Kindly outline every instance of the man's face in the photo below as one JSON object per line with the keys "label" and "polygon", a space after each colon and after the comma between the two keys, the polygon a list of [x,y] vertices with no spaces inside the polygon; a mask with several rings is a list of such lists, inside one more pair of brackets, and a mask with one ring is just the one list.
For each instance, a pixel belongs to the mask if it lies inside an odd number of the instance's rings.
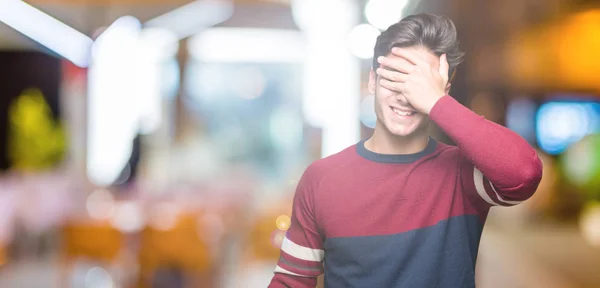
{"label": "man's face", "polygon": [[[386,89],[379,84],[380,78],[374,71],[370,71],[369,92],[375,95],[375,110],[377,118],[377,125],[389,131],[392,135],[399,136],[409,136],[415,134],[415,132],[426,134],[429,123],[428,116],[420,113],[414,109],[402,94]],[[419,47],[400,48],[415,54],[422,59],[426,61],[435,69],[439,69],[439,57],[430,52],[426,49]],[[409,63],[408,61],[390,53],[386,57]],[[382,66],[383,69],[391,69]]]}

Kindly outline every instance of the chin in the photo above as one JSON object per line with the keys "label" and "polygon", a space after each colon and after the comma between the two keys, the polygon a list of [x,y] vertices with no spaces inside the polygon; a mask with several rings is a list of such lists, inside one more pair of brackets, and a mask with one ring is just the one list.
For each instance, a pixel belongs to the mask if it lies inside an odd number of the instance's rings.
{"label": "chin", "polygon": [[422,133],[422,132],[427,130],[426,122],[422,115],[415,115],[415,119],[411,119],[411,121],[401,121],[403,122],[394,121],[394,119],[388,119],[384,122],[386,128],[392,135],[400,137],[404,137],[411,136]]}
{"label": "chin", "polygon": [[419,129],[414,127],[408,127],[401,125],[390,125],[392,126],[387,126],[387,129],[392,135],[401,137],[405,137],[410,136],[415,134],[415,132],[419,131]]}

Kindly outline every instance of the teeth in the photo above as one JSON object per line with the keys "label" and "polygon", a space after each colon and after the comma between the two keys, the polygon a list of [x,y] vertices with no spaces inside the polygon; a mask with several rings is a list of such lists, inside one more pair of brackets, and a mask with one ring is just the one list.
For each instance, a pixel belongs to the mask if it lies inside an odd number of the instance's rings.
{"label": "teeth", "polygon": [[392,110],[397,114],[401,116],[411,116],[416,112],[411,111],[411,112],[402,111],[394,108]]}

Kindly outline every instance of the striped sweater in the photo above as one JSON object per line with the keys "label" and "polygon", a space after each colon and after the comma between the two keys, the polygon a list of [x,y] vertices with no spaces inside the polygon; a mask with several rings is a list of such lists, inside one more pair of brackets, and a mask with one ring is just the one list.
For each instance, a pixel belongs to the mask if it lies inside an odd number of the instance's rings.
{"label": "striped sweater", "polygon": [[476,114],[449,96],[444,96],[433,108],[429,116],[456,143],[456,147],[437,142],[431,138],[426,148],[419,153],[403,155],[382,155],[367,150],[362,141],[334,155],[316,161],[307,168],[298,184],[293,203],[292,222],[281,247],[281,254],[269,288],[289,287],[298,288],[316,286],[316,277],[324,272],[326,288],[367,287],[371,288],[402,287],[475,287],[475,267],[480,238],[489,209],[493,206],[510,206],[518,204],[532,196],[541,179],[542,165],[534,149],[517,134]]}

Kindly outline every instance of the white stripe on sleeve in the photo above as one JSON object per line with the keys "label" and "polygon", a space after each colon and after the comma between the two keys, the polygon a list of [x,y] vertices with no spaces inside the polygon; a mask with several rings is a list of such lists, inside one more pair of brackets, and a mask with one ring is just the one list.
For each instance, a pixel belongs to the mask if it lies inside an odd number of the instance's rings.
{"label": "white stripe on sleeve", "polygon": [[473,177],[476,190],[482,199],[486,201],[488,203],[495,206],[499,205],[499,204],[492,200],[490,196],[486,192],[483,180],[483,175],[478,169],[474,167],[474,173]]}
{"label": "white stripe on sleeve", "polygon": [[277,265],[274,271],[274,272],[279,273],[281,273],[295,276],[306,277],[311,277],[309,276],[303,275],[295,273],[294,273],[283,268],[278,265]]}
{"label": "white stripe on sleeve", "polygon": [[517,205],[523,202],[524,201],[514,201],[504,200],[497,192],[493,184],[490,181],[490,186],[497,197],[500,201],[506,204],[511,205]]}
{"label": "white stripe on sleeve", "polygon": [[[501,205],[493,200],[487,193],[484,184],[484,177],[480,170],[474,167],[474,175],[473,175],[475,187],[478,193],[481,197],[484,200],[488,203],[492,205]],[[497,192],[493,184],[488,181],[489,184],[499,201],[503,204],[512,205],[516,205],[521,203],[523,201],[514,201],[504,200]]]}
{"label": "white stripe on sleeve", "polygon": [[313,249],[301,246],[293,242],[286,237],[283,241],[281,247],[282,251],[283,251],[289,255],[301,260],[310,261],[321,262],[324,257],[324,250],[317,249]]}

